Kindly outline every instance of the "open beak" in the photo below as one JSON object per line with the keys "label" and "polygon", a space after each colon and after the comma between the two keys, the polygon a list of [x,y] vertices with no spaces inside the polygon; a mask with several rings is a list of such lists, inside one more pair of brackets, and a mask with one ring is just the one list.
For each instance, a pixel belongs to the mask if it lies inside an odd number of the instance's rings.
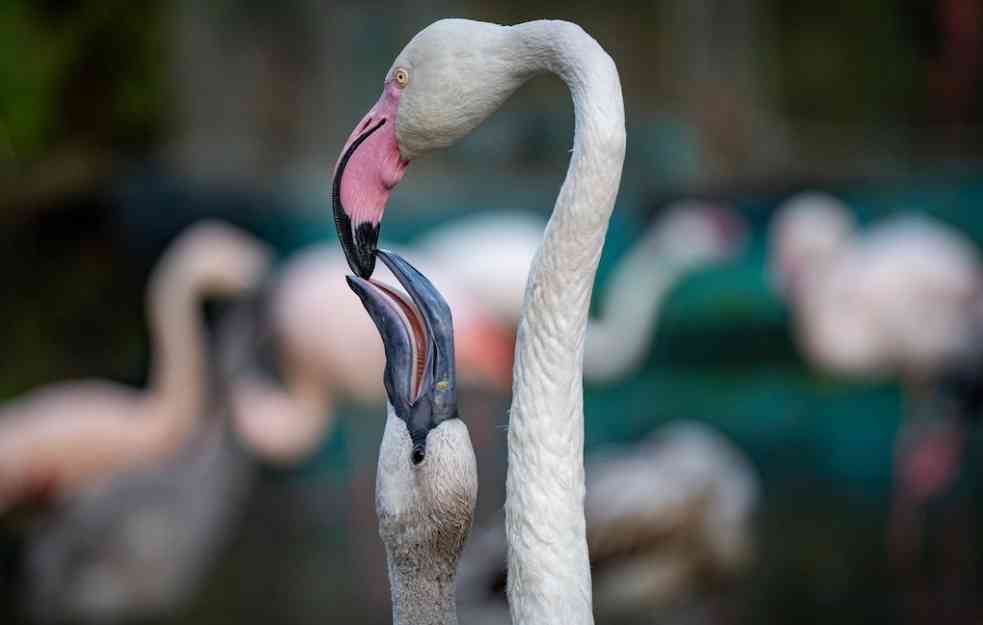
{"label": "open beak", "polygon": [[395,132],[395,121],[400,91],[388,82],[379,100],[357,126],[346,142],[336,166],[333,178],[332,201],[336,229],[349,266],[356,275],[365,278],[371,277],[375,264],[375,255],[383,213],[391,191],[401,179],[408,164],[400,155]]}
{"label": "open beak", "polygon": [[356,276],[346,276],[349,286],[359,297],[382,337],[386,356],[384,382],[388,398],[397,416],[405,422],[413,443],[413,463],[418,464],[425,458],[427,433],[443,421],[457,416],[452,315],[446,301],[427,278],[398,255],[379,249],[377,254],[407,292],[408,298],[394,287],[381,282]]}

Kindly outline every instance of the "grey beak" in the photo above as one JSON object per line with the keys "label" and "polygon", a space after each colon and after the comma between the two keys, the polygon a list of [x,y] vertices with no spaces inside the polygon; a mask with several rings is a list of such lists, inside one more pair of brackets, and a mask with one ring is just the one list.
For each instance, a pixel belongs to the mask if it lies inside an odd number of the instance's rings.
{"label": "grey beak", "polygon": [[400,309],[401,304],[387,291],[369,280],[354,276],[345,277],[350,287],[359,297],[382,337],[387,360],[384,381],[388,397],[398,417],[405,421],[414,445],[413,460],[416,465],[425,458],[427,433],[445,420],[457,417],[452,314],[447,303],[429,279],[398,255],[379,249],[377,254],[405,289],[423,322],[426,350],[419,396],[412,397],[413,381],[417,365],[413,357],[413,333]]}

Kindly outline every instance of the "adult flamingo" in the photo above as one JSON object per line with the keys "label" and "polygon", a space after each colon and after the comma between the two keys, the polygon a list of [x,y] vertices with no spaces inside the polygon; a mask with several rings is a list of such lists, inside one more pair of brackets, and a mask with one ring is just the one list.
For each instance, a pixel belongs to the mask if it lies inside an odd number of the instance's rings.
{"label": "adult flamingo", "polygon": [[239,294],[258,285],[271,261],[269,249],[240,231],[216,222],[203,222],[186,231],[167,251],[152,274],[147,293],[147,309],[154,351],[149,387],[142,391],[102,381],[67,382],[41,388],[9,403],[0,410],[0,513],[23,501],[61,499],[84,485],[118,471],[146,466],[177,450],[195,428],[207,405],[209,391],[207,354],[199,305],[206,296]]}
{"label": "adult flamingo", "polygon": [[[582,357],[591,292],[603,242],[620,181],[626,142],[621,86],[615,64],[596,41],[575,24],[559,21],[534,21],[510,27],[455,19],[438,21],[420,32],[398,55],[385,80],[383,95],[347,140],[334,174],[334,207],[339,236],[351,267],[362,279],[372,275],[377,237],[386,199],[411,160],[466,135],[491,114],[522,84],[537,74],[552,72],[565,81],[571,91],[576,121],[573,151],[569,168],[529,274],[523,314],[518,326],[509,432],[506,521],[509,550],[508,593],[514,623],[593,623],[590,574],[584,514]],[[387,388],[391,405],[381,453],[377,496],[383,538],[388,551],[395,623],[457,623],[452,584],[460,549],[469,528],[475,459],[466,432],[456,414],[449,317],[438,305],[432,313],[432,290],[412,286],[415,272],[402,268],[396,273],[420,310],[416,312],[371,283],[355,281],[395,334],[387,338]],[[415,362],[404,358],[427,353],[421,376]],[[390,271],[399,262],[390,258]]]}

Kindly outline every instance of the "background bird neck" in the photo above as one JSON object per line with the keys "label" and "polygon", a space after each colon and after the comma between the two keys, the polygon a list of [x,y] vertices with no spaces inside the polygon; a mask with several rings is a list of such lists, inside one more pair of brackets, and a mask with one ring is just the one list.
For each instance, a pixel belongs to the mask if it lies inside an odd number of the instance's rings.
{"label": "background bird neck", "polygon": [[508,589],[513,622],[527,624],[557,623],[572,624],[592,623],[591,584],[585,530],[584,505],[582,358],[589,305],[596,270],[620,180],[626,140],[620,83],[615,65],[599,44],[578,26],[565,22],[539,21],[515,26],[521,62],[530,73],[545,71],[557,74],[570,88],[575,111],[575,137],[572,157],[539,251],[533,260],[528,279],[523,314],[518,330],[510,423],[506,513],[509,550]]}
{"label": "background bird neck", "polygon": [[584,377],[593,382],[610,381],[628,373],[643,362],[649,351],[666,295],[687,271],[685,264],[677,261],[642,239],[619,264],[603,292],[599,318],[591,320],[587,329],[584,359]]}
{"label": "background bird neck", "polygon": [[149,393],[155,407],[156,429],[164,438],[181,438],[193,428],[204,408],[207,370],[203,322],[200,311],[200,296],[194,282],[181,275],[166,274],[152,280],[147,302],[152,345],[152,358]]}

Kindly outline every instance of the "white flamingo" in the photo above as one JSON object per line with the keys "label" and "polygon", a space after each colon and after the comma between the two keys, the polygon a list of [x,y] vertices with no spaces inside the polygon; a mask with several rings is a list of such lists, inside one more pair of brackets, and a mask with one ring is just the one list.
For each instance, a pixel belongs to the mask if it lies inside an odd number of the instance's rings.
{"label": "white flamingo", "polygon": [[518,327],[509,433],[506,526],[509,549],[508,592],[513,622],[530,624],[557,623],[571,625],[593,623],[590,574],[584,513],[582,361],[591,291],[605,234],[620,180],[626,141],[620,83],[614,63],[597,42],[576,25],[558,21],[536,21],[508,27],[465,20],[442,20],[421,31],[401,52],[387,75],[382,97],[353,132],[335,169],[335,220],[349,263],[360,277],[351,282],[380,328],[387,352],[386,385],[390,407],[379,460],[377,499],[381,535],[387,548],[395,623],[457,623],[454,587],[457,560],[471,525],[476,494],[476,467],[467,429],[458,417],[454,398],[453,349],[449,310],[429,282],[394,256],[379,254],[411,295],[412,304],[381,284],[365,280],[374,270],[379,223],[389,191],[401,178],[409,161],[464,136],[491,114],[522,84],[539,73],[554,73],[566,82],[572,94],[576,120],[573,155],[542,242],[530,269],[523,313]]}

